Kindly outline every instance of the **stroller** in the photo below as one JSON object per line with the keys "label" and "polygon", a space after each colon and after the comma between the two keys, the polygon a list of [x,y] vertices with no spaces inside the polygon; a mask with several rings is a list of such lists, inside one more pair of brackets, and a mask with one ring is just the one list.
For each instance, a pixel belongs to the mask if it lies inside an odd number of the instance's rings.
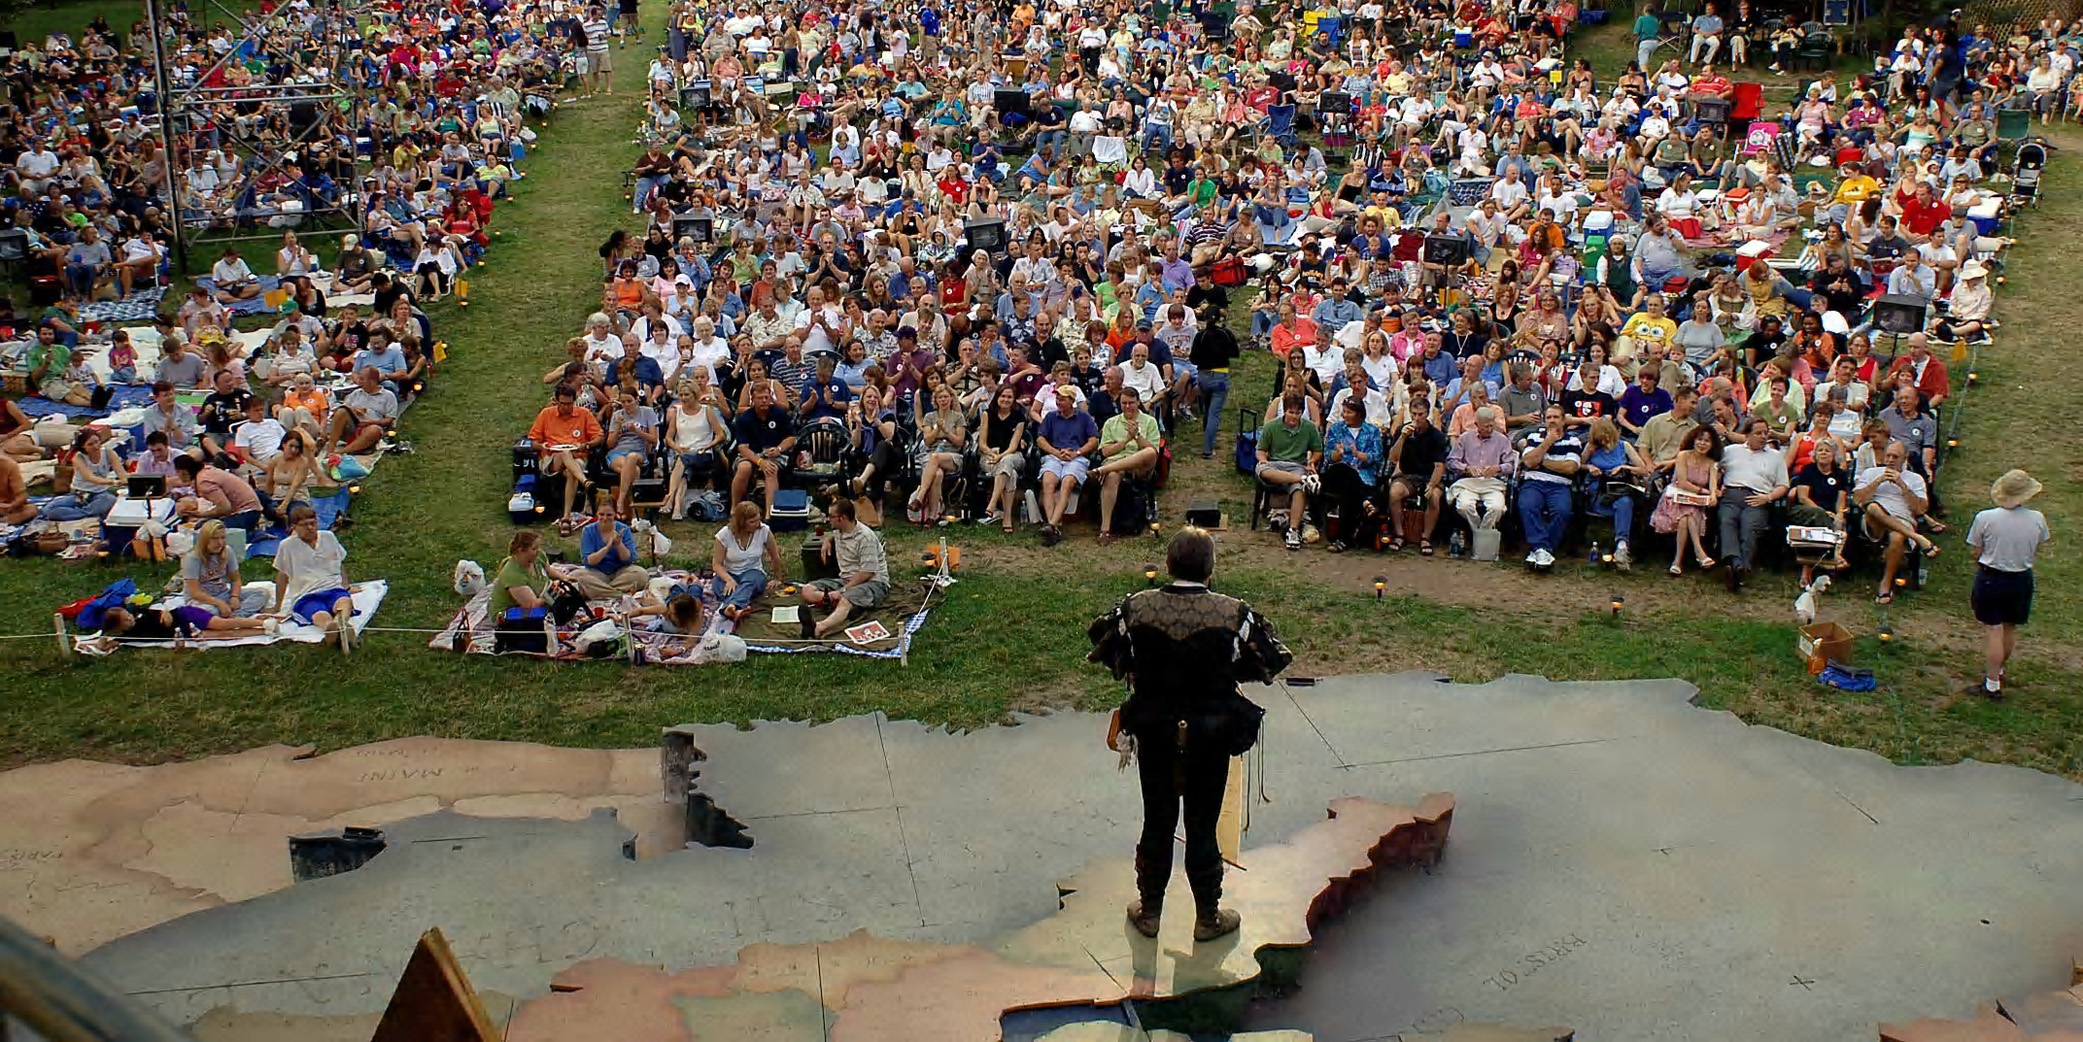
{"label": "stroller", "polygon": [[2037,205],[2039,199],[2041,178],[2048,159],[2047,149],[2042,139],[2027,139],[2019,145],[2015,160],[2012,183],[2008,203],[2013,209],[2026,204]]}

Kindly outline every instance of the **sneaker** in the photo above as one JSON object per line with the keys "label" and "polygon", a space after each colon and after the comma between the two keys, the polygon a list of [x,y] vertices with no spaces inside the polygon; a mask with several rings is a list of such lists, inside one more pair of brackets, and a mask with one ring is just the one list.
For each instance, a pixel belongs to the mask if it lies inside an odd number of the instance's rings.
{"label": "sneaker", "polygon": [[1631,571],[1631,555],[1629,544],[1621,541],[1616,547],[1613,557],[1614,563],[1618,570],[1624,573]]}
{"label": "sneaker", "polygon": [[1545,569],[1554,566],[1556,559],[1552,553],[1545,549],[1535,551],[1535,563],[1537,567]]}
{"label": "sneaker", "polygon": [[1532,567],[1539,567],[1539,559],[1540,551],[1531,549],[1524,559],[1524,563]]}
{"label": "sneaker", "polygon": [[1299,551],[1302,546],[1302,536],[1300,530],[1290,528],[1284,538],[1284,544],[1289,551]]}
{"label": "sneaker", "polygon": [[1320,480],[1317,475],[1305,475],[1302,486],[1306,494],[1313,496],[1317,494],[1320,488]]}

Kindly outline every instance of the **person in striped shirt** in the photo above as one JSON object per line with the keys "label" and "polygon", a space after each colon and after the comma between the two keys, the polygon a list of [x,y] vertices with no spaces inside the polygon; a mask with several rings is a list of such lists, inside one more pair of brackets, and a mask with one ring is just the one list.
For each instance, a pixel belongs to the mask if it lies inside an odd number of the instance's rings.
{"label": "person in striped shirt", "polygon": [[610,27],[603,7],[597,4],[588,7],[582,27],[585,38],[587,69],[586,79],[589,90],[598,90],[612,96],[612,63],[609,45]]}

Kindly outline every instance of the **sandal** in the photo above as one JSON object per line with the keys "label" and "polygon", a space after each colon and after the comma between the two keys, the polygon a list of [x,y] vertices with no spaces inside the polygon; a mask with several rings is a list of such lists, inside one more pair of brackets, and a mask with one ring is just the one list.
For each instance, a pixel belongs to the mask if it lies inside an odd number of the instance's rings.
{"label": "sandal", "polygon": [[1111,545],[1115,538],[1113,533],[1109,532],[1100,532],[1097,541],[1099,545],[1104,546]]}
{"label": "sandal", "polygon": [[1944,523],[1932,517],[1926,517],[1924,520],[1925,527],[1933,534],[1943,534],[1948,530],[1948,526]]}
{"label": "sandal", "polygon": [[1701,558],[1699,561],[1699,566],[1702,571],[1709,571],[1716,567],[1717,561],[1711,558]]}
{"label": "sandal", "polygon": [[1669,576],[1675,578],[1684,576],[1684,572],[1681,564],[1674,563],[1668,570]]}
{"label": "sandal", "polygon": [[1891,604],[1894,594],[1891,589],[1883,589],[1876,594],[1875,599],[1875,604],[1885,606]]}
{"label": "sandal", "polygon": [[1430,557],[1434,555],[1435,551],[1433,544],[1427,538],[1419,540],[1419,553],[1423,556]]}
{"label": "sandal", "polygon": [[1928,539],[1924,540],[1925,544],[1924,555],[1928,558],[1935,558],[1939,556],[1941,552],[1941,547],[1933,541]]}
{"label": "sandal", "polygon": [[1391,540],[1387,547],[1390,552],[1399,552],[1405,548],[1407,544],[1405,540],[1401,537],[1396,537]]}

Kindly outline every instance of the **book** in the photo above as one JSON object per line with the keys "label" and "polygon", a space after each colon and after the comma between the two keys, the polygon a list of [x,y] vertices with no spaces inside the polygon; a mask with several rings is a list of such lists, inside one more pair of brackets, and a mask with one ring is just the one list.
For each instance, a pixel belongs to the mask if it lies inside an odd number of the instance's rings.
{"label": "book", "polygon": [[892,635],[879,621],[871,621],[844,630],[846,634],[853,643],[864,645],[880,640],[886,639]]}

